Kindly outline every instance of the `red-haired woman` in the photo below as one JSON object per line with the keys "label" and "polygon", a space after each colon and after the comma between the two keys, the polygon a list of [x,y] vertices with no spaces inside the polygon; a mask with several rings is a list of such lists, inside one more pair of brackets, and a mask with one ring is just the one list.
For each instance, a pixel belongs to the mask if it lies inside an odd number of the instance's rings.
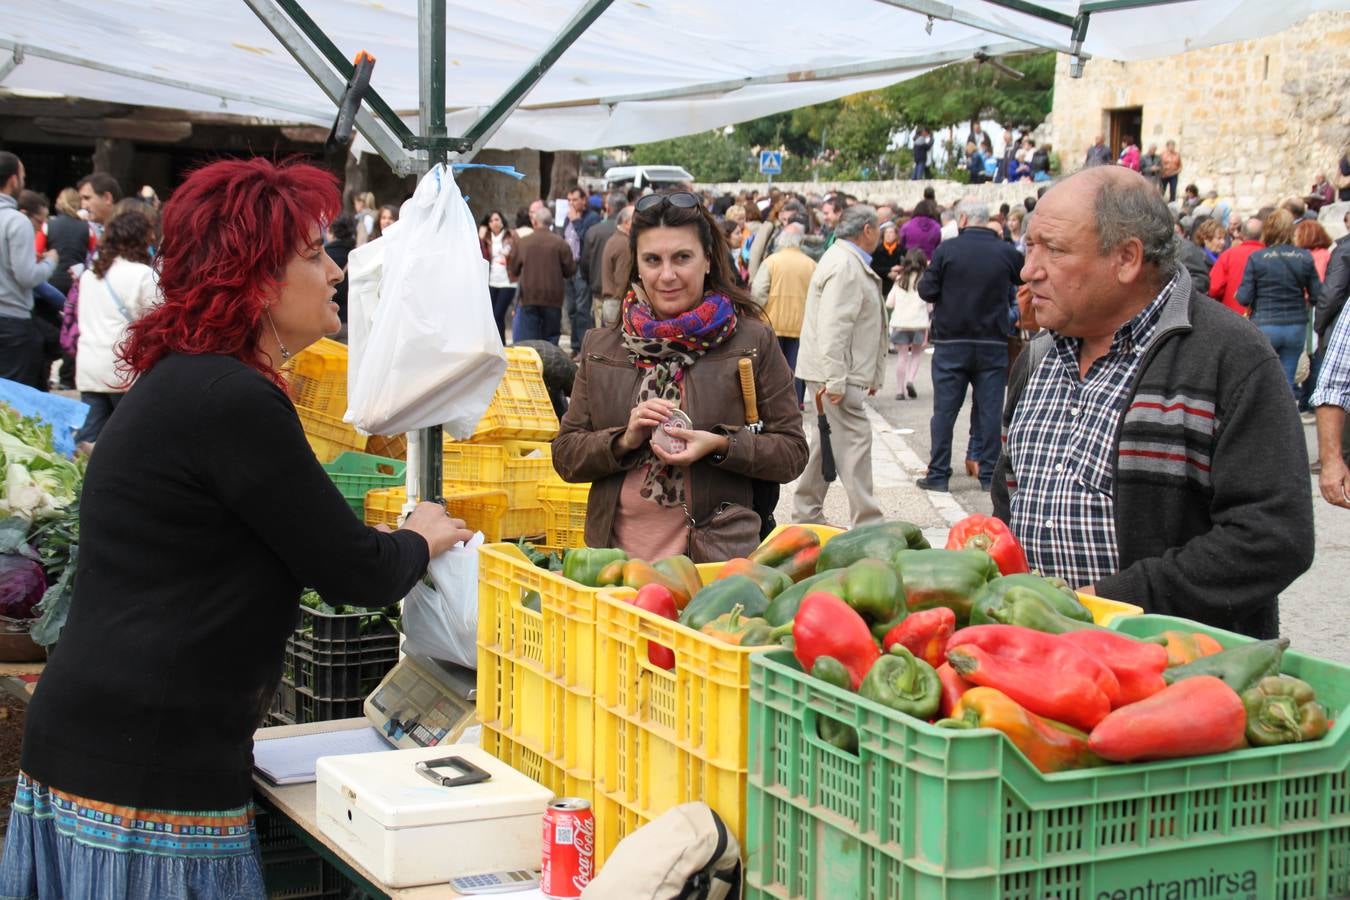
{"label": "red-haired woman", "polygon": [[424,572],[429,558],[470,535],[436,504],[420,504],[399,532],[383,533],[359,523],[312,454],[277,370],[289,356],[339,327],[333,292],[343,273],[322,251],[324,224],[340,209],[334,178],[316,167],[256,160],[216,162],[194,172],[165,205],[159,268],[162,303],[133,324],[121,358],[135,381],[100,436],[82,495],[80,550],[70,615],[28,710],[17,793],[0,868],[0,897],[264,897],[251,804],[251,738],[277,688],[286,638],[295,626],[300,589],[313,586],[331,603],[382,606],[398,601]]}

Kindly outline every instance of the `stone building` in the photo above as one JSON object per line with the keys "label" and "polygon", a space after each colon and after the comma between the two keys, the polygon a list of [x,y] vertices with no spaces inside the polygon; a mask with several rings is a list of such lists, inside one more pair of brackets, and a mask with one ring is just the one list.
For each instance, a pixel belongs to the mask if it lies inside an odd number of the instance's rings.
{"label": "stone building", "polygon": [[1087,63],[1082,79],[1070,79],[1067,56],[1058,59],[1051,117],[1041,133],[1055,145],[1067,172],[1079,168],[1096,134],[1101,133],[1118,156],[1123,135],[1134,135],[1145,152],[1149,144],[1175,140],[1184,162],[1179,181],[1235,199],[1238,210],[1254,210],[1264,204],[1307,194],[1316,173],[1331,176],[1350,139],[1350,12],[1321,12],[1280,33],[1153,60],[1121,62],[1096,57]]}

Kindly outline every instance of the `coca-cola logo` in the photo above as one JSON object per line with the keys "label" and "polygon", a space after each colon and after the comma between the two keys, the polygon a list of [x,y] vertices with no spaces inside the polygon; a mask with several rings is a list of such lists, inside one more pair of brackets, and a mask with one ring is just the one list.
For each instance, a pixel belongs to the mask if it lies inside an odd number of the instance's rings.
{"label": "coca-cola logo", "polygon": [[588,816],[581,819],[577,824],[577,829],[575,841],[578,859],[578,872],[572,879],[573,886],[578,889],[584,888],[592,878],[594,871],[595,821],[593,817]]}

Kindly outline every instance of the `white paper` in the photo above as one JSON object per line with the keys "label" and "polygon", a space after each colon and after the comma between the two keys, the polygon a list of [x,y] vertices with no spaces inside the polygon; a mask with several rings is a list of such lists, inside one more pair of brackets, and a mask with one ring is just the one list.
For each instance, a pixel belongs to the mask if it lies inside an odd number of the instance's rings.
{"label": "white paper", "polygon": [[331,731],[314,734],[257,741],[254,746],[254,769],[275,785],[315,782],[316,778],[316,762],[320,757],[381,752],[395,749],[374,727]]}

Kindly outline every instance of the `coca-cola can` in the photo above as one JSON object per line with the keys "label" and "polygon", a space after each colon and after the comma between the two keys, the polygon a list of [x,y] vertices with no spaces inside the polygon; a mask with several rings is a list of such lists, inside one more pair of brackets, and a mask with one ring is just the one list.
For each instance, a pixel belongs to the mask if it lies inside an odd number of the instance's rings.
{"label": "coca-cola can", "polygon": [[540,891],[551,900],[573,900],[580,897],[583,889],[594,875],[595,823],[590,802],[581,798],[559,798],[550,803],[546,810],[543,821],[542,859],[540,879]]}

